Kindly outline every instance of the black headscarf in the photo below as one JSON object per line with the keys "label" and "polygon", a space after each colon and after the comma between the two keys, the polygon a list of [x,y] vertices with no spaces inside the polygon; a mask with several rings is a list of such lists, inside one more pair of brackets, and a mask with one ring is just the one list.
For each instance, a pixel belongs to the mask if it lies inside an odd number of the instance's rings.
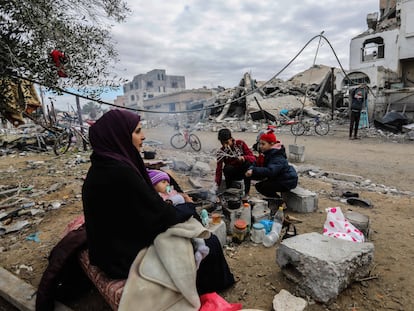
{"label": "black headscarf", "polygon": [[98,119],[95,124],[90,127],[89,132],[89,137],[91,145],[93,149],[92,160],[95,154],[102,157],[111,158],[125,163],[134,169],[139,174],[143,177],[150,186],[152,185],[146,170],[144,163],[140,154],[136,148],[132,143],[132,133],[136,128],[141,119],[139,115],[126,110],[114,109],[116,110],[111,110]]}

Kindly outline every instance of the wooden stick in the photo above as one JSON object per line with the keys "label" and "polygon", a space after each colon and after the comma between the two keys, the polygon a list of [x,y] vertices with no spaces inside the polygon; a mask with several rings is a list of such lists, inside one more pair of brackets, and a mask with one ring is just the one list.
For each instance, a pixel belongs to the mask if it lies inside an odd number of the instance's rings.
{"label": "wooden stick", "polygon": [[355,280],[358,282],[366,281],[374,279],[378,279],[379,276],[377,275],[373,275],[375,276],[370,276],[365,278],[357,279]]}

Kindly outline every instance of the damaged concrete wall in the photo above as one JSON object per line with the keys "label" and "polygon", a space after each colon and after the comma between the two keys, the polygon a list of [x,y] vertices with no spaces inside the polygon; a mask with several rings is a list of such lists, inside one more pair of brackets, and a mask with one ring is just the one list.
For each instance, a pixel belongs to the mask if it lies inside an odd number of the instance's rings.
{"label": "damaged concrete wall", "polygon": [[[290,111],[297,111],[302,109],[302,107],[312,107],[317,105],[327,107],[331,106],[331,92],[332,88],[331,77],[332,72],[331,67],[320,65],[316,65],[298,74],[286,81],[276,78],[266,82],[257,82],[257,84],[252,83],[253,79],[249,74],[245,74],[239,86],[226,93],[228,97],[221,95],[217,100],[216,104],[224,106],[217,111],[213,111],[211,115],[216,115],[216,121],[220,122],[225,118],[231,117],[241,119],[249,119],[251,113],[257,112],[262,109],[278,118],[281,110],[286,109]],[[334,72],[340,71],[336,68]]]}

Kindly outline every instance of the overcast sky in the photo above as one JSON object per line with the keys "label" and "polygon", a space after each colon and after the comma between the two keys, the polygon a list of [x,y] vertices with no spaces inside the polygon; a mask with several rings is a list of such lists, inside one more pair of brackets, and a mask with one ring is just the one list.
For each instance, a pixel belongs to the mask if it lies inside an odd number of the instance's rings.
{"label": "overcast sky", "polygon": [[[303,0],[299,1],[287,0],[177,0],[173,1],[151,0],[127,0],[132,11],[131,15],[126,22],[113,28],[113,38],[118,49],[120,61],[117,68],[121,76],[131,81],[134,76],[155,69],[165,69],[167,75],[185,75],[186,88],[215,87],[219,85],[229,89],[237,85],[245,72],[249,72],[255,80],[267,80],[285,67],[310,39],[324,31],[324,36],[329,40],[344,68],[349,69],[349,50],[350,40],[367,29],[366,18],[368,13],[379,12],[379,0]],[[339,67],[332,51],[327,43],[322,41],[318,51],[318,40],[313,40],[295,61],[278,77],[285,80],[297,73],[311,67],[313,63]],[[116,94],[103,94],[103,100],[114,100]]]}

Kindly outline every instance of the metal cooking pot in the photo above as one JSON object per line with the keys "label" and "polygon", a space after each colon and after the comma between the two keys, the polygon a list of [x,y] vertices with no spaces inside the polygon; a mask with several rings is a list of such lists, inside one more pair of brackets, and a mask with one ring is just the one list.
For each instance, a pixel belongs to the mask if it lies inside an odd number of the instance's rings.
{"label": "metal cooking pot", "polygon": [[231,210],[237,209],[240,208],[241,204],[241,200],[237,199],[230,199],[228,200],[227,201],[227,208]]}
{"label": "metal cooking pot", "polygon": [[156,154],[156,152],[154,151],[145,151],[143,152],[144,156],[144,159],[154,159]]}

